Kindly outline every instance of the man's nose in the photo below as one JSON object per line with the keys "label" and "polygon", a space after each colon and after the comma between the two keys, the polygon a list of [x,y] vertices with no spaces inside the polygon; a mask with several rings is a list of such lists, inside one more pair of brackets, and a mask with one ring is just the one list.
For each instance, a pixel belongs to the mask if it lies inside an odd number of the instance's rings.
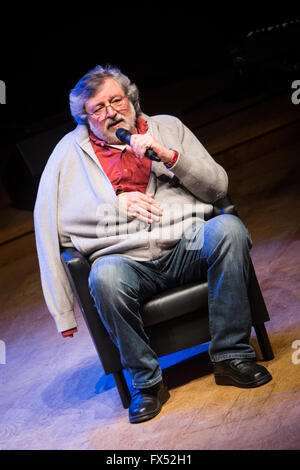
{"label": "man's nose", "polygon": [[115,109],[110,105],[107,105],[106,108],[106,116],[110,118],[114,117],[117,113]]}

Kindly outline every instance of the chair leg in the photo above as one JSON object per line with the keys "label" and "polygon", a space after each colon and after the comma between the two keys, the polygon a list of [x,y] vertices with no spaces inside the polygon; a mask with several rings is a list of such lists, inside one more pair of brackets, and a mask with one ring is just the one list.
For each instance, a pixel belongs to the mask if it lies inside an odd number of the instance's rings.
{"label": "chair leg", "polygon": [[131,395],[125,378],[122,370],[120,371],[112,373],[121,399],[124,409],[129,408],[130,403],[131,399]]}
{"label": "chair leg", "polygon": [[273,359],[274,355],[272,349],[266,329],[264,323],[258,323],[260,324],[255,324],[254,327],[259,345],[262,353],[263,359],[263,360],[268,361]]}

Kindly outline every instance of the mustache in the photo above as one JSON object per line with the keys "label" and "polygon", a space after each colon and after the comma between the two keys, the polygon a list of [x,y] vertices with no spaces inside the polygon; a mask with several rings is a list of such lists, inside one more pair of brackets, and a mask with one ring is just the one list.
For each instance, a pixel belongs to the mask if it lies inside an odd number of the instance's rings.
{"label": "mustache", "polygon": [[110,127],[115,124],[120,122],[124,121],[124,117],[122,115],[118,114],[113,118],[108,118],[106,121],[106,130],[109,130]]}

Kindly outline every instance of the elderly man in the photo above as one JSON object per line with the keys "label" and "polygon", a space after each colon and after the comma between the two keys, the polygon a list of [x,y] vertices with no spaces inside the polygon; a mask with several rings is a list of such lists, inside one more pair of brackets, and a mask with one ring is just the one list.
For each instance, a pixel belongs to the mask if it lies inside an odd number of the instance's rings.
{"label": "elderly man", "polygon": [[[139,311],[140,304],[156,293],[181,284],[207,279],[209,287],[209,308],[211,340],[209,354],[213,363],[216,384],[243,387],[257,387],[271,380],[269,372],[255,361],[255,352],[250,344],[251,318],[247,294],[247,280],[251,240],[245,227],[239,219],[232,215],[222,215],[210,219],[213,202],[227,194],[227,175],[223,168],[217,164],[189,129],[176,118],[168,115],[147,116],[141,112],[137,87],[117,68],[97,66],[83,77],[70,93],[71,114],[79,125],[58,143],[47,163],[41,179],[34,212],[36,239],[43,291],[48,308],[56,321],[57,329],[65,336],[74,334],[77,326],[73,311],[73,294],[60,260],[60,247],[74,247],[88,257],[91,267],[89,282],[90,291],[102,320],[112,340],[119,349],[123,366],[131,375],[134,391],[129,409],[129,420],[133,423],[145,421],[157,415],[169,397],[156,354],[150,347]],[[127,129],[131,134],[130,145],[124,145],[115,134],[118,128]],[[148,148],[153,150],[160,161],[151,161],[147,156]]]}

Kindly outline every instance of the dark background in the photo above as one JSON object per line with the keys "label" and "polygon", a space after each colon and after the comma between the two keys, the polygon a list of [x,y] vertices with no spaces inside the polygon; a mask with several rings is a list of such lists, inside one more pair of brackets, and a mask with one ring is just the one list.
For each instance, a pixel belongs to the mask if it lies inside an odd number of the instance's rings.
{"label": "dark background", "polygon": [[[235,13],[203,15],[196,10],[190,15],[173,14],[154,17],[145,22],[142,16],[139,20],[120,10],[116,13],[112,7],[109,15],[102,15],[100,10],[85,16],[78,12],[77,16],[61,18],[59,12],[56,17],[49,17],[46,9],[44,16],[35,17],[29,22],[19,17],[14,19],[2,35],[1,69],[0,79],[5,81],[7,89],[7,105],[0,107],[2,125],[9,124],[16,129],[52,115],[68,110],[68,95],[70,90],[85,73],[96,65],[108,63],[117,65],[136,82],[141,90],[168,82],[177,81],[183,77],[196,73],[200,76],[209,70],[219,74],[223,66],[232,67],[235,50],[238,46],[249,61],[259,64],[263,54],[262,47],[269,47],[268,56],[287,61],[296,59],[296,53],[300,47],[299,25],[295,22],[300,16],[297,11],[286,11],[282,5],[277,12],[271,10],[263,13],[254,8],[241,7]],[[256,33],[256,39],[245,40],[246,33],[286,22],[290,23],[288,27],[274,29],[268,33]]]}
{"label": "dark background", "polygon": [[[100,5],[92,7],[88,4],[89,14],[82,14],[84,4],[63,17],[59,11],[54,12],[47,7],[38,15],[26,12],[24,18],[20,12],[9,20],[1,39],[2,49],[0,79],[6,82],[6,104],[0,106],[0,150],[1,154],[0,179],[16,205],[31,208],[31,195],[27,204],[23,188],[37,185],[40,175],[40,170],[46,162],[48,154],[32,156],[22,154],[16,144],[67,123],[73,126],[69,113],[68,95],[70,90],[87,71],[99,64],[117,64],[140,88],[142,109],[147,113],[168,113],[159,100],[148,103],[143,102],[143,92],[157,89],[163,85],[181,81],[186,77],[197,76],[201,88],[201,79],[209,74],[221,74],[223,70],[231,71],[232,81],[223,85],[228,90],[225,99],[240,99],[262,87],[291,87],[291,80],[300,79],[300,15],[296,9],[289,11],[283,4],[275,11],[262,12],[255,7],[241,6],[233,12],[223,13],[216,8],[214,14],[203,14],[197,9],[187,15],[180,10],[149,16],[143,7],[137,16],[128,10],[113,6],[104,11]],[[34,170],[36,160],[40,158],[40,165]]]}

